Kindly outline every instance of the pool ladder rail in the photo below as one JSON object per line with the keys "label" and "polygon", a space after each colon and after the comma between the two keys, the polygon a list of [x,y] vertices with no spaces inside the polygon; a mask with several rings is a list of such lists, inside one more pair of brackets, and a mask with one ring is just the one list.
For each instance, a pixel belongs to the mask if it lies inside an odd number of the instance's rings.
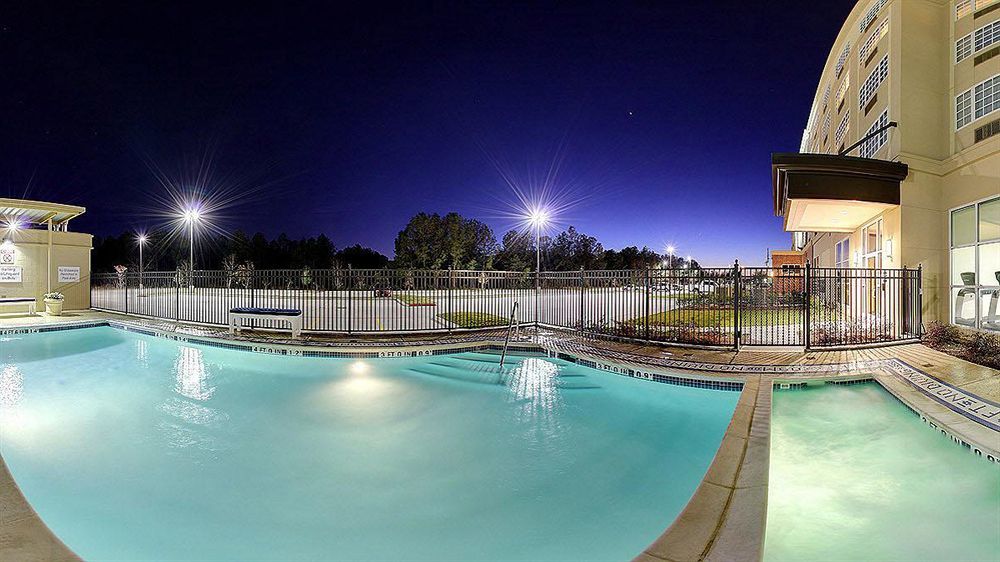
{"label": "pool ladder rail", "polygon": [[[504,343],[501,354],[499,364],[500,369],[502,370],[510,341],[512,332],[515,326],[516,314],[518,308],[519,302],[515,301],[512,306],[510,317]],[[519,329],[519,322],[518,327]]]}

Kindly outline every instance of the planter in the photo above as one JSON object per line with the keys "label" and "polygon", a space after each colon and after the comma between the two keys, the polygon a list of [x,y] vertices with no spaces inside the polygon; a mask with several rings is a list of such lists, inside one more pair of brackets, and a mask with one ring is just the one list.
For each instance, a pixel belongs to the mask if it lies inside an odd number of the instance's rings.
{"label": "planter", "polygon": [[53,316],[60,316],[62,313],[63,303],[63,299],[44,299],[45,306],[47,314]]}

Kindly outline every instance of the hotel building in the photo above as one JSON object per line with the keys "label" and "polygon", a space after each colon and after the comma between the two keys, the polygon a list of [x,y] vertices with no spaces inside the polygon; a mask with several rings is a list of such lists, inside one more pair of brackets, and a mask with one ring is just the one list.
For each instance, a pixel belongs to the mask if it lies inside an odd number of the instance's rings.
{"label": "hotel building", "polygon": [[936,319],[979,330],[1000,332],[1000,0],[863,0],[856,5],[842,27],[823,68],[798,153],[778,153],[771,155],[775,213],[783,218],[785,230],[792,233],[793,246],[810,266],[836,268],[922,268],[923,322]]}

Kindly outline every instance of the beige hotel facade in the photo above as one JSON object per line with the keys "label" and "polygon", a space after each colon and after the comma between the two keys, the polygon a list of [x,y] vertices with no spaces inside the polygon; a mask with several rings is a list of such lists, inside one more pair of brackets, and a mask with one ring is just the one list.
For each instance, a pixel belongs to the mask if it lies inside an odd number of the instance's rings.
{"label": "beige hotel facade", "polygon": [[775,213],[783,218],[785,230],[792,233],[793,246],[811,266],[835,268],[922,268],[923,323],[936,319],[978,330],[1000,332],[1000,0],[861,0],[844,23],[823,68],[798,153],[778,153],[771,155]]}

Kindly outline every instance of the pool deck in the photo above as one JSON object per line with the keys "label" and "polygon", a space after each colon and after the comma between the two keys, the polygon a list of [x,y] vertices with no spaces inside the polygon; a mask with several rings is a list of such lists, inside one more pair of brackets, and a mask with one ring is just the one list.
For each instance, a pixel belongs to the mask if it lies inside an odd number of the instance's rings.
{"label": "pool deck", "polygon": [[[734,415],[706,476],[684,510],[659,538],[635,559],[645,562],[703,560],[759,560],[762,554],[766,513],[771,401],[774,389],[831,380],[840,381],[875,380],[924,420],[931,428],[995,463],[1000,455],[1000,371],[976,365],[915,343],[857,350],[820,351],[745,349],[740,351],[695,349],[675,346],[633,344],[583,338],[570,334],[530,330],[515,343],[539,346],[551,354],[587,362],[597,368],[619,374],[643,378],[673,374],[711,385],[736,381],[744,385]],[[329,336],[309,334],[298,340],[271,332],[248,332],[232,338],[225,329],[132,318],[91,311],[78,311],[59,317],[0,316],[0,331],[37,329],[109,321],[185,339],[220,339],[262,347],[264,351],[279,352],[283,349],[328,349],[343,353],[385,350],[394,355],[427,348],[446,349],[503,342],[503,332],[438,334],[362,336]],[[0,560],[80,560],[48,530],[21,494],[0,455]]]}

